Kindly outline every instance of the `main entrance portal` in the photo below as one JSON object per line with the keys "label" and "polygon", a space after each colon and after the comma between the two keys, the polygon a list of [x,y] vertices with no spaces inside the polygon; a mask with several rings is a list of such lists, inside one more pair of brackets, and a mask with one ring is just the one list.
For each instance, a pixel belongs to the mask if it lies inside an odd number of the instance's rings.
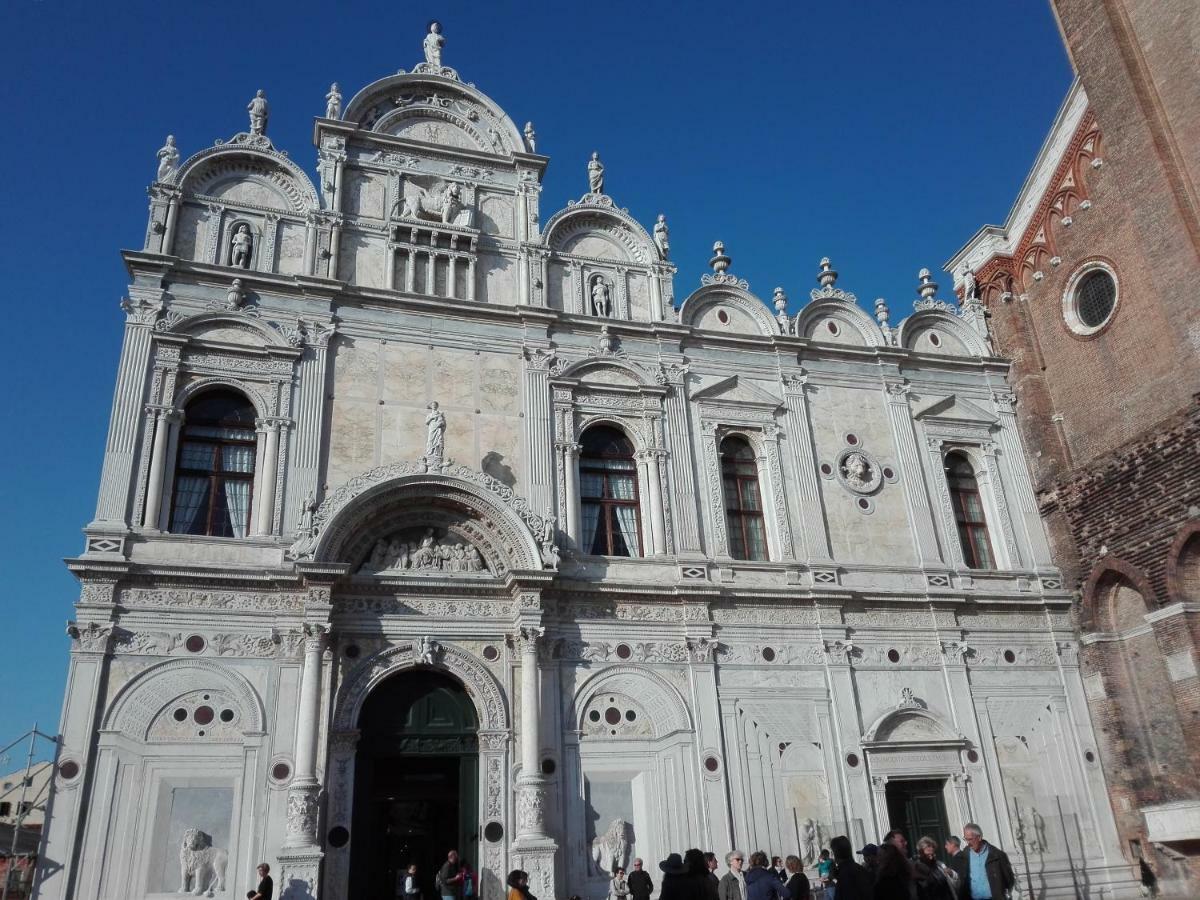
{"label": "main entrance portal", "polygon": [[410,863],[418,866],[418,879],[427,897],[435,897],[434,876],[450,849],[456,849],[474,868],[478,868],[477,776],[478,766],[478,725],[475,708],[459,682],[443,674],[423,669],[396,674],[379,685],[364,702],[358,725],[361,733],[355,765],[354,819],[349,897],[394,897],[404,890],[396,887]]}
{"label": "main entrance portal", "polygon": [[911,853],[915,854],[917,840],[925,835],[936,841],[939,856],[944,858],[944,843],[950,832],[944,797],[945,779],[928,780],[889,780],[886,786],[886,793],[889,827],[903,831],[908,841]]}

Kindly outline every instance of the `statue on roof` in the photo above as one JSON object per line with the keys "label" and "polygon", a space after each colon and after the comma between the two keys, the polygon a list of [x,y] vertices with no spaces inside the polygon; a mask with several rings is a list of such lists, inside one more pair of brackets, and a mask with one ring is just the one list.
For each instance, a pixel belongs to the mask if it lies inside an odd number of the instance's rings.
{"label": "statue on roof", "polygon": [[342,95],[340,91],[338,83],[334,82],[331,86],[329,93],[326,96],[327,104],[325,117],[329,119],[339,119],[341,114]]}
{"label": "statue on roof", "polygon": [[527,147],[530,153],[536,152],[536,135],[532,121],[527,121],[524,128],[524,135]]}
{"label": "statue on roof", "polygon": [[653,239],[662,259],[665,260],[669,257],[669,230],[666,222],[665,215],[660,213],[654,226],[653,231]]}
{"label": "statue on roof", "polygon": [[157,153],[159,163],[156,180],[161,182],[170,177],[177,169],[180,155],[173,135],[168,135],[165,144]]}
{"label": "statue on roof", "polygon": [[254,135],[265,135],[268,119],[269,107],[263,90],[259,89],[247,107],[250,119],[250,133]]}
{"label": "statue on roof", "polygon": [[604,167],[599,158],[598,152],[593,152],[587,167],[588,171],[589,189],[592,194],[604,194]]}
{"label": "statue on roof", "polygon": [[423,46],[426,62],[430,65],[440,68],[442,64],[442,50],[446,39],[441,33],[441,26],[439,22],[434,21],[429,24],[429,33],[424,37]]}
{"label": "statue on roof", "polygon": [[963,304],[976,298],[977,292],[977,282],[975,277],[968,264],[964,263],[961,270],[963,291],[962,298]]}

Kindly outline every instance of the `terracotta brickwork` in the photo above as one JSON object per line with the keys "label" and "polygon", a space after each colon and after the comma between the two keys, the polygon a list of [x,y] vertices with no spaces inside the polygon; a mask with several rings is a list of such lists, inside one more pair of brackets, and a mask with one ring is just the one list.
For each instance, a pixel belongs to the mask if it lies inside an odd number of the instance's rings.
{"label": "terracotta brickwork", "polygon": [[[1145,858],[1164,896],[1200,897],[1200,557],[1200,205],[1200,91],[1194,35],[1200,33],[1200,7],[1192,0],[1051,0],[1087,100],[1082,114],[1068,115],[1072,93],[1030,180],[1041,194],[1024,193],[1005,230],[983,230],[949,266],[956,273],[965,260],[974,271],[998,352],[1011,359],[1017,415],[1038,485],[1039,501],[1058,563],[1080,593],[1081,664],[1116,819],[1131,859]],[[1118,292],[1114,314],[1089,334],[1069,323],[1078,275],[1094,264],[1114,273]]]}

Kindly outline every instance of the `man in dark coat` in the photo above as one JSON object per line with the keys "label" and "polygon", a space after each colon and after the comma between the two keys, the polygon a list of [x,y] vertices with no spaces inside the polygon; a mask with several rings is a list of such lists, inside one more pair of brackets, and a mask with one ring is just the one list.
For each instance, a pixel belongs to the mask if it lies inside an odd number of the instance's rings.
{"label": "man in dark coat", "polygon": [[1007,900],[1016,882],[1011,864],[1006,853],[983,839],[982,830],[977,824],[971,823],[964,826],[964,837],[967,847],[952,859],[952,867],[958,876],[958,893],[960,900]]}
{"label": "man in dark coat", "polygon": [[843,835],[831,839],[830,845],[835,865],[834,870],[835,886],[833,894],[834,900],[873,900],[873,876],[865,868],[854,861],[852,846],[848,838]]}
{"label": "man in dark coat", "polygon": [[633,871],[628,875],[627,882],[631,900],[648,900],[654,888],[653,882],[648,872],[644,871],[642,858],[634,858],[633,863]]}
{"label": "man in dark coat", "polygon": [[746,895],[746,900],[790,900],[790,896],[772,869],[768,868],[768,857],[763,851],[755,851],[750,858],[750,869],[745,873]]}

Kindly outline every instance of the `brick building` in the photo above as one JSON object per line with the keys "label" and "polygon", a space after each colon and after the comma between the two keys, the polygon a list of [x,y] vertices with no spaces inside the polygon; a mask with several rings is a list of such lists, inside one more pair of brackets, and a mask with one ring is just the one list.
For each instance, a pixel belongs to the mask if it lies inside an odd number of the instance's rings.
{"label": "brick building", "polygon": [[986,305],[998,353],[1012,358],[1017,417],[1035,474],[1040,505],[1060,564],[1079,592],[1085,685],[1119,828],[1131,860],[1145,859],[1166,896],[1200,894],[1200,753],[1196,739],[1200,699],[1196,644],[1200,631],[1200,310],[1195,296],[1200,274],[1200,96],[1195,38],[1200,32],[1200,6],[1188,1],[1052,0],[1077,79],[1004,225],[983,227],[947,265],[959,293],[975,291]]}

